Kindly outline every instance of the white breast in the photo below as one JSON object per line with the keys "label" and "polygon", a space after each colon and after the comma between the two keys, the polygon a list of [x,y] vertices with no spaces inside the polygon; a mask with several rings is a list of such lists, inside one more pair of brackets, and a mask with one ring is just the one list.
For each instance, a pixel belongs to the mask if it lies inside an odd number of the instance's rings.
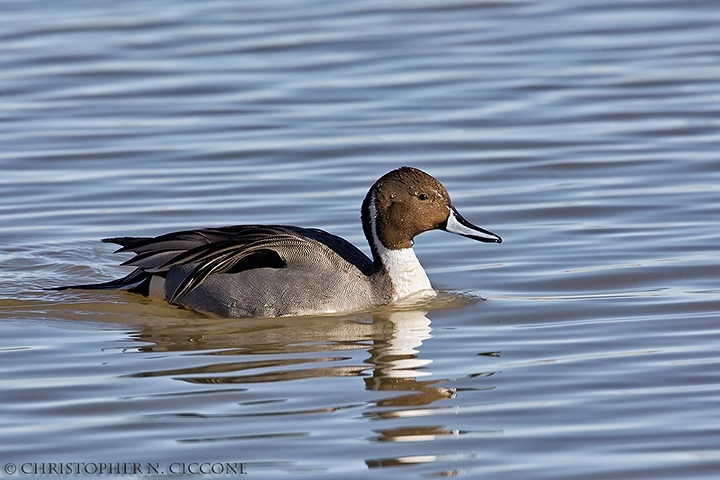
{"label": "white breast", "polygon": [[422,266],[418,260],[412,248],[393,250],[385,248],[382,244],[378,244],[378,250],[384,265],[391,279],[393,287],[393,300],[397,300],[425,291],[432,291],[432,287],[428,278]]}

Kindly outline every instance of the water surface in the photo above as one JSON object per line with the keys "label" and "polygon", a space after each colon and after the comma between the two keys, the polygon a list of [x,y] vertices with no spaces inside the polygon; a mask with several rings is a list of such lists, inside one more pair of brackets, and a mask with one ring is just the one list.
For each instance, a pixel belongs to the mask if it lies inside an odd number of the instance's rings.
{"label": "water surface", "polygon": [[[408,1],[186,2],[150,1],[100,2],[28,0],[0,4],[0,402],[0,460],[4,464],[135,462],[154,465],[174,479],[169,466],[179,462],[245,463],[248,478],[356,478],[711,479],[720,471],[720,310],[718,213],[720,201],[720,6],[703,1]],[[126,272],[102,237],[154,235],[177,229],[250,223],[281,223],[322,228],[345,237],[369,253],[359,223],[359,204],[374,179],[401,164],[421,168],[443,181],[464,217],[503,236],[502,245],[486,245],[436,231],[416,238],[415,251],[441,295],[429,304],[338,317],[262,320],[216,320],[123,292],[47,292],[47,286],[112,279]]]}

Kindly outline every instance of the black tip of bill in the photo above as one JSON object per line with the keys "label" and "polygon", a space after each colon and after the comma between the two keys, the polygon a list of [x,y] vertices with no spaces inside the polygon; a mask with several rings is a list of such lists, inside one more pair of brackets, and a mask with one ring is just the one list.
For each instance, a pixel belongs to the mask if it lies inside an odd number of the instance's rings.
{"label": "black tip of bill", "polygon": [[464,236],[479,241],[489,243],[502,243],[501,237],[487,230],[481,228],[465,220],[455,208],[451,206],[451,212],[445,223],[441,228],[447,232]]}

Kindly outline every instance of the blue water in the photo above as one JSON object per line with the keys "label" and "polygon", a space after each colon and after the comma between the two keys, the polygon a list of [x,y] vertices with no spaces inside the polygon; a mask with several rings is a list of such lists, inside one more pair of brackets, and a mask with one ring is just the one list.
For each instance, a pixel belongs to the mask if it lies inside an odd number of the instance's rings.
{"label": "blue water", "polygon": [[[720,5],[701,1],[472,1],[101,2],[26,0],[0,3],[0,440],[0,478],[47,477],[48,464],[140,463],[141,471],[116,473],[122,478],[228,478],[227,473],[181,473],[189,464],[243,464],[246,478],[320,478],[715,479],[720,468],[720,250]],[[100,237],[154,235],[180,229],[248,223],[279,223],[322,228],[345,237],[369,254],[359,223],[359,205],[373,180],[402,164],[418,167],[442,180],[464,217],[504,237],[502,245],[486,245],[436,231],[416,238],[415,251],[441,295],[427,305],[339,317],[220,321],[125,292],[44,291],[55,285],[109,280],[127,272]]]}

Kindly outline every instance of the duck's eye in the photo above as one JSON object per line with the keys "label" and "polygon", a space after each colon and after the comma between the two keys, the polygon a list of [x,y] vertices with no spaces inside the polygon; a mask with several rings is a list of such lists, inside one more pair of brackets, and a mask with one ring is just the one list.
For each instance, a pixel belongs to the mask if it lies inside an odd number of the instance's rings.
{"label": "duck's eye", "polygon": [[418,193],[418,197],[421,201],[425,201],[429,199],[428,195],[424,193],[420,193],[419,195]]}

